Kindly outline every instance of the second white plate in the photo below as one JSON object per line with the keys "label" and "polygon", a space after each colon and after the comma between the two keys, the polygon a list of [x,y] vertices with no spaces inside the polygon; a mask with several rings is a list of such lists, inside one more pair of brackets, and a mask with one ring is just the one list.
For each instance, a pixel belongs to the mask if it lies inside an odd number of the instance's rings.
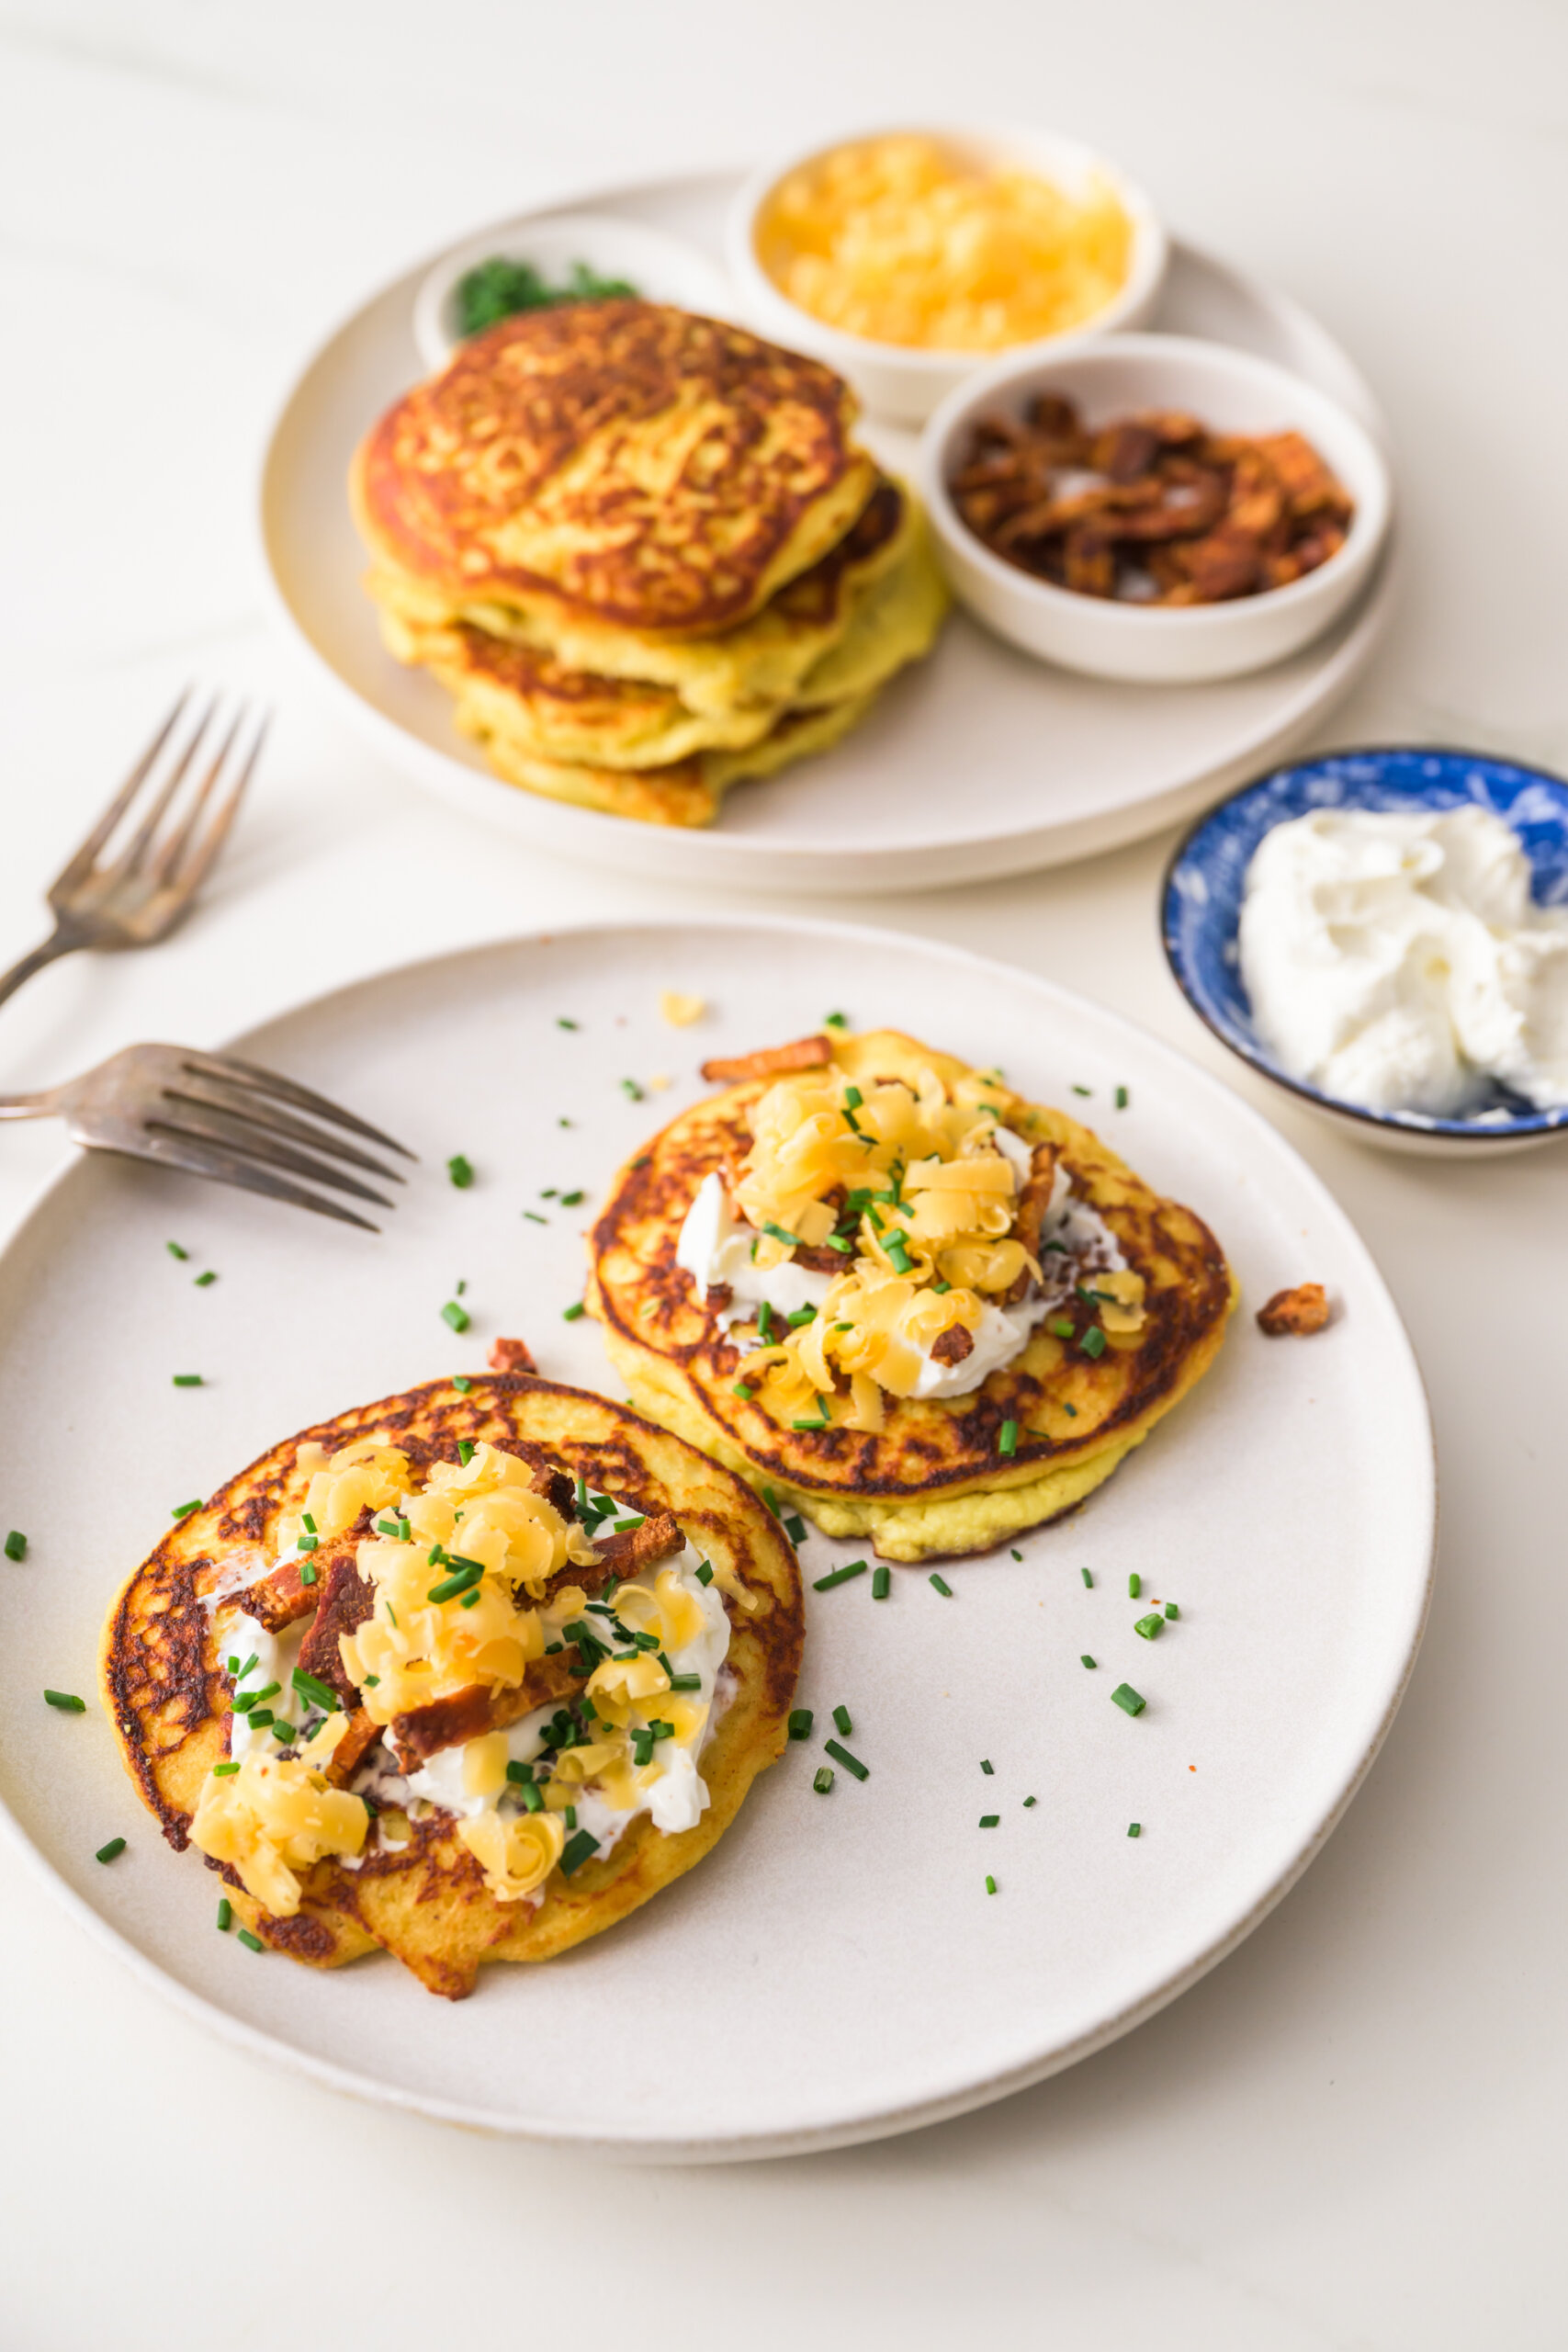
{"label": "second white plate", "polygon": [[[887,933],[750,920],[526,939],[390,973],[299,1010],[242,1041],[243,1050],[356,1108],[423,1154],[379,1238],[140,1165],[87,1158],[51,1191],[0,1259],[0,1413],[8,1439],[4,1521],[28,1534],[27,1560],[0,1579],[0,1804],[75,1913],[164,1993],[265,2061],[429,2116],[649,2158],[735,2157],[845,2143],[959,2112],[1062,2068],[1147,2017],[1236,1944],[1317,1851],[1377,1749],[1409,1672],[1424,1614],[1434,1526],[1431,1442],[1419,1377],[1390,1296],[1348,1222],[1285,1141],[1222,1085],[1115,1017],[1016,971]],[[98,1630],[114,1590],[178,1505],[311,1420],[444,1373],[478,1372],[497,1332],[526,1338],[547,1375],[615,1392],[592,1322],[562,1318],[584,1278],[581,1238],[615,1164],[701,1087],[699,1060],[806,1031],[840,1006],[860,1025],[896,1023],[1007,1075],[1027,1095],[1079,1108],[1145,1176],[1209,1219],[1241,1280],[1245,1302],[1212,1374],[1082,1512],[990,1557],[946,1566],[949,1599],[908,1569],[878,1604],[869,1576],[808,1595],[803,1702],[818,1728],[761,1779],[734,1828],[699,1867],[628,1921],[553,1963],[487,1970],[473,1998],[451,2007],[379,1955],[321,1974],[213,1932],[217,1881],[165,1847],[123,1775],[107,1719],[47,1708],[44,1687],[92,1693]],[[1340,1316],[1312,1341],[1264,1340],[1249,1310],[1276,1287],[1308,1277],[1328,1283]],[[813,1792],[830,1710],[843,1704],[870,1779]],[[656,1010],[663,989],[700,992],[712,1010],[700,1027],[672,1033]],[[808,1580],[856,1554],[813,1532],[801,1549]],[[1152,1645],[1133,1625],[1157,1599],[1182,1612]],[[439,1317],[460,1278],[474,1325],[457,1339]],[[1110,1700],[1124,1678],[1148,1700],[1135,1721]],[[461,1150],[478,1175],[455,1191],[443,1163]],[[130,1846],[108,1868],[93,1857],[116,1834]],[[589,1194],[564,1214],[545,1187]]]}
{"label": "second white plate", "polygon": [[[956,613],[930,661],[894,683],[869,721],[829,754],[735,789],[713,829],[652,827],[560,804],[500,783],[454,731],[446,691],[386,653],[359,580],[367,560],[349,518],[344,488],[352,450],[376,416],[423,373],[412,318],[426,264],[386,288],[346,320],[306,366],[281,411],[264,460],[259,523],[272,610],[321,687],[389,760],[447,802],[548,851],[660,879],[749,889],[858,893],[942,887],[1065,862],[1148,835],[1291,751],[1347,691],[1378,643],[1394,592],[1388,561],[1358,607],[1308,650],[1262,673],[1205,685],[1128,688],[1035,663]],[[1299,307],[1179,242],[1155,328],[1236,343],[1302,374],[1382,431],[1370,390],[1338,345]],[[726,209],[739,180],[710,175],[575,200],[684,235],[717,260]],[[910,470],[915,443],[896,429],[869,427],[865,436],[894,469]]]}

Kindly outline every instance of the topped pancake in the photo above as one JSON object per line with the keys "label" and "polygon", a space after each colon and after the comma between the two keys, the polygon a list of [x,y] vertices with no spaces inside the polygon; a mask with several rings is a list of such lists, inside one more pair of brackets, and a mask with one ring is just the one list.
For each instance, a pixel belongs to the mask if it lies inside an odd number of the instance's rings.
{"label": "topped pancake", "polygon": [[1102,1482],[1204,1373],[1221,1344],[1233,1293],[1221,1249],[1197,1216],[1158,1194],[1077,1121],[896,1031],[827,1036],[705,1069],[724,1089],[681,1115],[619,1172],[591,1239],[590,1309],[604,1322],[606,1349],[641,1409],[805,1511],[831,1535],[874,1537],[877,1553],[896,1561],[987,1549],[1070,1509]]}
{"label": "topped pancake", "polygon": [[848,437],[858,404],[833,371],[728,324],[660,305],[617,298],[524,312],[462,345],[444,372],[395,403],[356,453],[351,488],[362,533],[383,561],[448,599],[496,598],[537,616],[562,615],[678,637],[719,631],[740,624],[841,539],[871,496],[875,469]]}

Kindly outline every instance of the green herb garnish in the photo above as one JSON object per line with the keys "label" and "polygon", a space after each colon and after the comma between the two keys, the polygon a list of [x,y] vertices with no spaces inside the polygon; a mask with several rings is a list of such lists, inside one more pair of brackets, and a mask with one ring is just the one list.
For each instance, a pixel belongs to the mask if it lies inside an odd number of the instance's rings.
{"label": "green herb garnish", "polygon": [[[638,289],[628,280],[600,276],[582,261],[573,263],[565,285],[551,286],[532,263],[495,254],[465,274],[455,289],[455,311],[459,335],[465,340],[513,315],[584,300],[636,297]],[[561,1019],[557,1025],[574,1028],[577,1023]]]}
{"label": "green herb garnish", "polygon": [[474,1182],[474,1168],[465,1156],[459,1153],[450,1157],[446,1164],[449,1179],[454,1187],[466,1190]]}

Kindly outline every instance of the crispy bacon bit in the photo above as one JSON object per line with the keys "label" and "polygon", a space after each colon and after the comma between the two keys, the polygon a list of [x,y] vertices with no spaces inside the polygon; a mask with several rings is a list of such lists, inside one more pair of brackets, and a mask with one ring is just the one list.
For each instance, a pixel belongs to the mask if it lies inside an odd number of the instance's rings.
{"label": "crispy bacon bit", "polygon": [[579,1671],[579,1654],[572,1645],[561,1652],[529,1662],[522,1684],[499,1688],[482,1684],[472,1685],[394,1717],[390,1727],[392,1742],[404,1772],[412,1772],[446,1747],[465,1743],[486,1733],[506,1727],[539,1706],[558,1702],[583,1689],[586,1678]]}
{"label": "crispy bacon bit", "polygon": [[[1021,1188],[1014,1215],[1013,1235],[1032,1259],[1038,1261],[1043,1219],[1054,1192],[1057,1156],[1056,1148],[1049,1142],[1041,1142],[1032,1148],[1030,1173]],[[1024,1267],[1000,1300],[1002,1306],[1019,1305],[1033,1284],[1034,1277],[1029,1267]]]}
{"label": "crispy bacon bit", "polygon": [[705,1306],[708,1310],[716,1314],[723,1313],[731,1306],[733,1295],[732,1288],[728,1283],[720,1283],[709,1285],[705,1294]]}
{"label": "crispy bacon bit", "polygon": [[487,1361],[490,1369],[497,1373],[536,1374],[537,1365],[527,1345],[521,1339],[499,1337],[492,1343]]}
{"label": "crispy bacon bit", "polygon": [[1324,1329],[1330,1319],[1329,1305],[1324,1287],[1318,1283],[1307,1283],[1276,1293],[1257,1314],[1257,1322],[1268,1336],[1311,1336]]}
{"label": "crispy bacon bit", "polygon": [[974,1348],[973,1335],[964,1324],[953,1324],[945,1329],[932,1343],[931,1353],[933,1361],[945,1365],[953,1365],[963,1362],[972,1354]]}
{"label": "crispy bacon bit", "polygon": [[644,1568],[671,1556],[684,1548],[685,1537],[672,1514],[662,1512],[646,1517],[640,1526],[613,1533],[596,1542],[601,1560],[615,1581],[625,1581],[635,1577]]}
{"label": "crispy bacon bit", "polygon": [[710,1059],[702,1065],[701,1074],[707,1081],[726,1084],[770,1077],[827,1064],[831,1058],[831,1042],[826,1035],[819,1034],[773,1048],[763,1049],[745,1056]]}
{"label": "crispy bacon bit", "polygon": [[1343,543],[1354,512],[1352,500],[1311,444],[1294,431],[1255,436],[1210,434],[1190,415],[1156,412],[1117,419],[1089,431],[1068,401],[1053,394],[1037,399],[1023,424],[998,416],[980,419],[950,487],[964,520],[983,541],[1022,570],[1077,593],[1134,602],[1188,605],[1261,593],[1296,579],[1329,560]]}
{"label": "crispy bacon bit", "polygon": [[319,1586],[306,1586],[300,1582],[300,1560],[288,1562],[234,1596],[247,1615],[254,1619],[268,1634],[276,1634],[314,1611],[319,1598]]}
{"label": "crispy bacon bit", "polygon": [[348,1675],[342,1659],[340,1637],[351,1634],[374,1613],[375,1593],[373,1586],[360,1576],[353,1557],[335,1557],[315,1589],[319,1596],[315,1616],[301,1643],[299,1667],[333,1689],[346,1708],[356,1705],[359,1689]]}
{"label": "crispy bacon bit", "polygon": [[363,1708],[355,1707],[348,1716],[346,1729],[324,1771],[324,1776],[333,1787],[344,1787],[380,1735],[380,1727],[373,1722]]}
{"label": "crispy bacon bit", "polygon": [[532,1480],[533,1488],[547,1500],[562,1519],[570,1522],[576,1518],[575,1490],[574,1482],[570,1473],[558,1467],[546,1465],[534,1470]]}

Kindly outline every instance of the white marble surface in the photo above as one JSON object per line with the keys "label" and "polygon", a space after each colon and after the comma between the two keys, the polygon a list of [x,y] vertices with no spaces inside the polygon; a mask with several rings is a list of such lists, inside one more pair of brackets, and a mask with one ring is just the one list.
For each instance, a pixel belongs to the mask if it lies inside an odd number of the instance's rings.
{"label": "white marble surface", "polygon": [[[1438,738],[1568,764],[1561,628],[1568,586],[1568,492],[1559,421],[1568,334],[1560,242],[1568,183],[1568,17],[1539,0],[1339,0],[1261,9],[1245,0],[1125,0],[1113,11],[938,0],[665,0],[656,7],[300,0],[11,0],[0,16],[0,277],[6,346],[0,950],[31,943],[42,885],[172,690],[190,671],[276,693],[283,716],[261,786],[202,914],[155,956],[61,966],[3,1012],[0,1086],[39,1085],[139,1036],[211,1040],[333,982],[443,945],[653,900],[634,880],[597,883],[451,821],[324,721],[265,637],[251,568],[248,505],[258,432],[299,353],[369,282],[482,219],[607,175],[730,161],[840,120],[924,111],[1035,114],[1120,153],[1184,229],[1304,298],[1359,357],[1394,419],[1412,582],[1389,648],[1332,739]],[[843,2340],[937,2347],[998,2327],[1013,2341],[1077,2346],[1136,2333],[1176,2352],[1453,2352],[1563,2342],[1556,2245],[1564,2116],[1560,1433],[1565,1294],[1561,1154],[1459,1169],[1376,1158],[1269,1102],[1379,1253],[1423,1358],[1443,1454],[1444,1524],[1438,1600],[1415,1687],[1367,1789],[1308,1878],[1235,1958],[1146,2029],[1067,2075],[974,2119],[872,2150],[704,2175],[619,2174],[365,2110],[252,2066],[179,2021],[75,1932],[10,1848],[0,1846],[1,2340],[23,2352],[373,2339],[392,2347],[496,2332],[665,2328],[780,2352],[824,2322]],[[864,909],[868,919],[975,944],[1095,993],[1220,1067],[1164,975],[1152,917],[1163,842],[1051,876]],[[43,1129],[6,1130],[0,1154],[0,1222],[8,1227],[62,1154]],[[585,2266],[583,2214],[608,2211]]]}

